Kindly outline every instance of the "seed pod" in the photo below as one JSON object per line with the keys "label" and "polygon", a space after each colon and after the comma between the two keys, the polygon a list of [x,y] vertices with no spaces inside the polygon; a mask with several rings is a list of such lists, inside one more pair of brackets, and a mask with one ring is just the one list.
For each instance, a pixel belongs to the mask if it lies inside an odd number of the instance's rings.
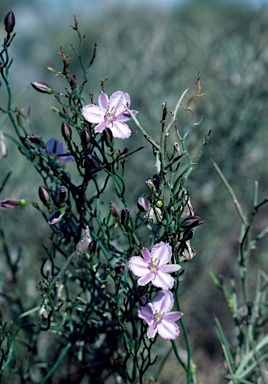
{"label": "seed pod", "polygon": [[5,29],[8,34],[12,33],[15,25],[15,16],[13,12],[12,11],[8,12],[4,20]]}

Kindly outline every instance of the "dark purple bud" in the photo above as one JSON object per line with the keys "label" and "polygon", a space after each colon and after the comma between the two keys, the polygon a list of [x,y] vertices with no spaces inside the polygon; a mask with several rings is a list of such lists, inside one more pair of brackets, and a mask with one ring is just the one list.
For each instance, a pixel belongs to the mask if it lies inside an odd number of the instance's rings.
{"label": "dark purple bud", "polygon": [[201,219],[199,216],[193,215],[194,216],[189,216],[185,218],[181,224],[181,227],[185,229],[189,229],[194,227],[198,225]]}
{"label": "dark purple bud", "polygon": [[63,137],[66,142],[70,142],[72,138],[72,130],[68,123],[64,121],[62,124],[61,128],[61,132]]}
{"label": "dark purple bud", "polygon": [[122,150],[122,154],[127,154],[129,150],[128,147],[125,147],[123,151]]}
{"label": "dark purple bud", "polygon": [[49,193],[45,187],[41,186],[40,186],[38,190],[39,197],[41,201],[45,206],[49,206],[50,204],[50,197]]}
{"label": "dark purple bud", "polygon": [[115,218],[119,218],[119,210],[117,206],[114,202],[111,201],[110,204],[110,209],[113,217]]}
{"label": "dark purple bud", "polygon": [[120,261],[116,262],[116,263],[114,267],[114,269],[117,275],[123,275],[125,271],[126,267],[126,265],[123,261]]}
{"label": "dark purple bud", "polygon": [[194,233],[192,229],[188,229],[184,231],[183,236],[183,240],[186,241],[190,240],[193,236]]}
{"label": "dark purple bud", "polygon": [[52,225],[56,224],[61,221],[62,218],[65,213],[66,212],[60,212],[62,211],[58,210],[53,212],[49,215],[48,222],[49,223],[47,224]]}
{"label": "dark purple bud", "polygon": [[43,141],[41,137],[35,134],[30,134],[32,135],[28,135],[27,138],[34,144],[39,145],[37,146],[42,146],[44,145]]}
{"label": "dark purple bud", "polygon": [[139,209],[141,212],[145,212],[149,211],[151,206],[150,202],[147,198],[143,197],[140,197],[138,200],[137,205]]}
{"label": "dark purple bud", "polygon": [[97,241],[93,240],[94,241],[91,241],[88,248],[88,252],[92,254],[94,254],[96,251],[98,247],[98,245]]}
{"label": "dark purple bud", "polygon": [[84,128],[80,133],[80,137],[82,145],[86,147],[90,141],[91,135],[88,129]]}
{"label": "dark purple bud", "polygon": [[15,199],[9,198],[2,201],[0,201],[0,206],[6,208],[14,208],[18,206],[24,206],[28,204],[28,201],[24,199]]}
{"label": "dark purple bud", "polygon": [[68,195],[68,191],[67,190],[63,185],[58,192],[58,201],[60,204],[66,201]]}
{"label": "dark purple bud", "polygon": [[112,132],[110,128],[105,128],[102,134],[103,136],[104,141],[105,143],[108,147],[112,147],[114,145],[113,136]]}
{"label": "dark purple bud", "polygon": [[97,157],[93,155],[89,155],[91,154],[87,155],[87,160],[88,164],[90,167],[91,168],[99,168],[99,162]]}
{"label": "dark purple bud", "polygon": [[51,88],[45,83],[41,81],[37,81],[35,82],[31,82],[32,87],[39,92],[48,94],[52,94],[53,93],[53,89]]}
{"label": "dark purple bud", "polygon": [[122,208],[121,215],[121,224],[125,225],[128,222],[130,214],[130,210],[128,208],[124,208],[123,210]]}
{"label": "dark purple bud", "polygon": [[12,34],[15,24],[15,16],[13,12],[11,10],[10,13],[9,11],[5,17],[4,22],[6,32],[10,34],[11,32]]}

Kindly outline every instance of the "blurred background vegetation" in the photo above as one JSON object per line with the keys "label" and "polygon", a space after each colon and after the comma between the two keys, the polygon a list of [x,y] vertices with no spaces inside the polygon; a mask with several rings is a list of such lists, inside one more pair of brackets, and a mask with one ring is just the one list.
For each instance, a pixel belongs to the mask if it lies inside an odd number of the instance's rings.
{"label": "blurred background vegetation", "polygon": [[[196,73],[200,70],[202,90],[206,95],[196,103],[197,116],[205,115],[204,121],[189,138],[189,147],[201,149],[203,137],[211,130],[210,140],[198,165],[187,182],[196,212],[206,222],[196,232],[193,242],[197,255],[187,266],[184,283],[183,304],[184,318],[189,330],[194,353],[193,357],[198,366],[199,380],[207,384],[219,382],[222,361],[220,346],[214,331],[214,316],[219,317],[228,330],[227,309],[208,276],[210,270],[228,277],[236,274],[235,265],[239,224],[232,202],[212,166],[210,158],[217,163],[241,200],[241,206],[251,208],[254,180],[259,180],[262,199],[267,193],[268,136],[267,132],[268,112],[268,9],[263,5],[247,2],[206,0],[176,1],[84,1],[18,1],[0,2],[0,16],[2,20],[11,8],[16,16],[16,37],[12,50],[14,61],[11,71],[11,82],[18,106],[29,112],[29,132],[39,134],[47,141],[50,137],[61,139],[61,120],[48,109],[56,101],[46,95],[37,94],[30,86],[31,81],[44,81],[60,89],[62,84],[45,66],[61,70],[61,58],[57,53],[61,47],[72,58],[71,42],[76,43],[76,37],[71,27],[74,12],[79,22],[81,31],[87,36],[85,53],[90,61],[95,43],[98,42],[97,57],[89,75],[89,88],[94,94],[95,102],[100,89],[100,79],[108,77],[105,88],[108,95],[119,89],[130,93],[133,109],[139,110],[138,119],[154,138],[160,130],[161,106],[166,101],[170,109],[174,108],[182,92],[187,88],[193,93],[195,89]],[[21,209],[0,211],[0,218],[8,243],[12,242],[14,254],[21,253],[21,280],[18,287],[25,296],[25,311],[29,300],[38,296],[36,289],[43,244],[48,243],[48,230],[32,207]],[[10,169],[13,173],[0,198],[21,197],[38,200],[37,193],[41,180],[12,143],[8,142],[8,156],[1,160],[0,185]],[[144,181],[153,175],[153,158],[145,148],[140,156],[133,157],[129,177],[130,200],[135,211],[136,198],[147,190]],[[263,242],[262,247],[255,250],[256,259],[252,261],[252,271],[265,265],[267,244]],[[0,257],[0,290],[4,290],[9,281],[4,260]],[[129,147],[146,144],[138,131],[131,139],[118,144]],[[171,361],[165,371],[171,382],[182,382],[177,376]],[[185,111],[178,114],[178,126],[187,129],[188,120]],[[258,223],[258,230],[267,225],[267,216],[263,210]],[[11,128],[5,120],[5,116],[0,115],[1,128],[10,133]],[[5,308],[7,318],[18,315],[19,310]],[[5,99],[5,90],[0,87],[1,104]],[[4,37],[4,26],[1,22],[0,35]],[[167,383],[164,375],[158,382]],[[5,300],[0,298],[3,308]],[[36,264],[36,271],[31,267]]]}

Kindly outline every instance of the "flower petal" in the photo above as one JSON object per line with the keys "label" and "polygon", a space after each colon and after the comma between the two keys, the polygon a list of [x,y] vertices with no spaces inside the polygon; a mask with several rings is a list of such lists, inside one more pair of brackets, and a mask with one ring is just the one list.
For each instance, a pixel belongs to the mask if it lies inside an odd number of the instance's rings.
{"label": "flower petal", "polygon": [[114,110],[116,111],[115,116],[117,116],[119,115],[127,109],[125,108],[130,106],[130,96],[126,93],[121,91],[117,91],[111,95],[108,105],[108,106],[110,110]]}
{"label": "flower petal", "polygon": [[165,264],[167,265],[163,265],[159,268],[162,272],[169,273],[177,271],[181,269],[181,266],[178,264]]}
{"label": "flower petal", "polygon": [[114,121],[108,125],[106,126],[110,128],[113,134],[113,137],[117,138],[126,139],[131,135],[131,131],[129,127],[125,123]]}
{"label": "flower petal", "polygon": [[[119,121],[123,122],[127,121],[131,119],[131,115],[126,111],[120,114],[121,115],[116,116],[116,120]],[[135,116],[138,112],[138,111],[133,110],[131,111]]]}
{"label": "flower petal", "polygon": [[156,258],[160,261],[159,265],[167,264],[170,260],[172,256],[172,249],[170,245],[167,243],[161,242],[156,244],[155,244],[151,251],[151,258]]}
{"label": "flower petal", "polygon": [[139,277],[142,277],[148,274],[150,271],[148,264],[148,263],[145,262],[144,259],[139,256],[133,256],[129,261],[128,265],[129,267],[129,268],[133,274]]}
{"label": "flower petal", "polygon": [[150,254],[150,250],[149,252],[148,248],[143,248],[142,251],[142,255],[144,259],[147,263],[149,263],[151,258]]}
{"label": "flower petal", "polygon": [[106,110],[107,108],[109,99],[107,94],[103,92],[102,92],[99,94],[98,103],[100,107],[101,108]]}
{"label": "flower petal", "polygon": [[96,125],[94,129],[96,133],[97,132],[99,133],[103,132],[106,127],[107,127],[108,123],[105,121],[102,122]]}
{"label": "flower petal", "polygon": [[99,123],[103,122],[105,119],[105,110],[100,107],[93,104],[88,104],[82,108],[82,113],[84,117],[88,122],[96,124]]}
{"label": "flower petal", "polygon": [[144,286],[150,282],[152,281],[153,283],[153,273],[150,272],[144,276],[139,278],[137,282],[139,284],[137,285]]}
{"label": "flower petal", "polygon": [[75,160],[73,156],[71,155],[65,154],[61,154],[57,156],[57,158],[58,162],[65,163],[74,162]]}
{"label": "flower petal", "polygon": [[165,319],[162,319],[161,323],[157,325],[157,329],[160,336],[165,339],[169,339],[173,340],[177,338],[179,335],[179,328],[177,324],[173,322],[166,321]]}
{"label": "flower petal", "polygon": [[154,323],[150,325],[147,332],[147,336],[150,340],[150,338],[154,338],[155,337],[158,330],[156,325]]}
{"label": "flower petal", "polygon": [[141,307],[138,312],[138,317],[144,320],[149,325],[151,325],[154,320],[154,316],[153,307],[151,303],[149,303],[146,305]]}
{"label": "flower petal", "polygon": [[173,322],[179,320],[183,315],[183,313],[179,311],[172,311],[174,312],[170,312],[164,315],[164,318],[165,320]]}
{"label": "flower petal", "polygon": [[174,285],[174,278],[168,274],[159,270],[155,273],[155,276],[153,280],[152,279],[152,284],[157,287],[165,290],[172,289]]}
{"label": "flower petal", "polygon": [[173,296],[171,292],[166,290],[163,290],[159,292],[155,298],[152,304],[153,304],[154,309],[160,312],[168,313],[172,309],[174,304],[174,300]]}
{"label": "flower petal", "polygon": [[45,145],[50,153],[57,156],[57,155],[64,154],[64,146],[62,142],[54,138],[52,138],[48,140]]}

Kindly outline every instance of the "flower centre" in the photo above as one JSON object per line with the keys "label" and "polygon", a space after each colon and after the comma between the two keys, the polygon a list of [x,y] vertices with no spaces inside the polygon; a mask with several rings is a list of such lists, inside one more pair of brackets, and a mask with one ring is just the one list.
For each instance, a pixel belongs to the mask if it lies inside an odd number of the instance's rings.
{"label": "flower centre", "polygon": [[159,312],[156,310],[154,314],[154,319],[156,323],[160,323],[165,314],[165,312]]}
{"label": "flower centre", "polygon": [[154,273],[155,272],[158,270],[159,266],[159,259],[155,258],[154,260],[153,257],[150,261],[150,271]]}
{"label": "flower centre", "polygon": [[114,107],[111,108],[108,106],[105,116],[106,121],[110,122],[114,120],[115,114],[116,111],[115,111]]}

